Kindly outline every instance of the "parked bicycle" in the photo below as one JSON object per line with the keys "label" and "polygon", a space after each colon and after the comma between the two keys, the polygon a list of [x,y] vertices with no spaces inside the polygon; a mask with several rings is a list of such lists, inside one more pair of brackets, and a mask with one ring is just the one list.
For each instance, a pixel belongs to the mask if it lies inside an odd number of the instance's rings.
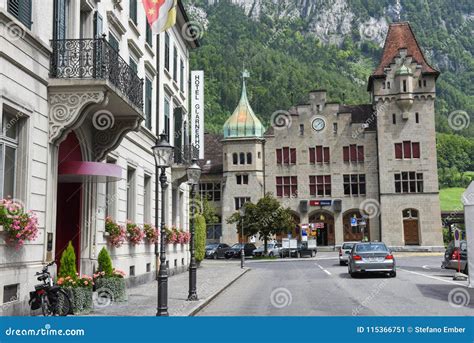
{"label": "parked bicycle", "polygon": [[37,280],[42,282],[41,284],[35,285],[35,291],[31,291],[29,303],[31,310],[36,310],[41,308],[43,316],[66,316],[70,313],[72,306],[68,295],[64,289],[54,284],[54,283],[48,268],[56,262],[52,260],[52,262],[43,267],[42,271],[34,275],[38,276]]}

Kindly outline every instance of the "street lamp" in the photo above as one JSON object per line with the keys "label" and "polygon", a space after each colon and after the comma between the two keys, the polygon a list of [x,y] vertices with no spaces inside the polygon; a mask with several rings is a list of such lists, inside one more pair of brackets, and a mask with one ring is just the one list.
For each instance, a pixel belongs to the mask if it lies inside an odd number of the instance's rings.
{"label": "street lamp", "polygon": [[[191,216],[191,229],[190,246],[191,258],[189,270],[189,286],[188,299],[186,300],[193,301],[198,300],[196,285],[197,273],[197,267],[195,255],[195,206],[192,205],[191,208],[192,211]],[[191,186],[191,201],[194,201],[195,195],[195,187],[199,182],[201,174],[201,169],[197,163],[196,159],[193,159],[191,165],[187,169],[187,174],[188,182]]]}
{"label": "street lamp", "polygon": [[[157,138],[156,145],[152,147],[152,149],[155,161],[155,227],[158,228],[158,192],[159,194],[158,181],[161,186],[161,197],[162,201],[161,208],[160,245],[160,252],[158,252],[158,241],[155,242],[155,246],[156,266],[158,266],[158,259],[160,266],[156,276],[158,284],[158,303],[156,316],[169,316],[167,303],[168,299],[167,291],[168,289],[168,272],[166,264],[165,235],[165,192],[168,185],[167,184],[166,168],[171,166],[173,154],[173,148],[167,140],[167,135],[163,133]],[[158,178],[158,175],[161,168],[161,172]]]}
{"label": "street lamp", "polygon": [[239,210],[241,218],[241,268],[244,268],[245,255],[244,244],[244,232],[243,228],[244,222],[245,212],[245,208],[243,205]]}

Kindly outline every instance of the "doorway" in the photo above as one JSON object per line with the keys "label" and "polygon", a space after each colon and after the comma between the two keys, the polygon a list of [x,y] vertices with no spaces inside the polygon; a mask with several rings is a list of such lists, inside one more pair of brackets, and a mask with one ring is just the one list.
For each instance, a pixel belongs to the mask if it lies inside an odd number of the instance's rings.
{"label": "doorway", "polygon": [[[56,233],[55,256],[59,269],[60,259],[63,252],[67,247],[69,242],[72,242],[76,256],[76,266],[78,273],[80,266],[80,257],[81,219],[82,203],[83,191],[81,182],[58,182],[57,189]],[[74,161],[82,161],[82,153],[79,140],[73,131],[71,132],[63,142],[59,145],[58,160],[58,168],[63,162]]]}
{"label": "doorway", "polygon": [[418,212],[416,209],[406,209],[402,211],[403,215],[403,225],[404,237],[405,245],[420,245],[419,235]]}
{"label": "doorway", "polygon": [[326,246],[335,244],[334,226],[334,218],[332,214],[328,212],[323,211],[319,211],[314,213],[309,217],[309,221],[312,225],[312,230],[316,230],[316,238],[318,246]]}

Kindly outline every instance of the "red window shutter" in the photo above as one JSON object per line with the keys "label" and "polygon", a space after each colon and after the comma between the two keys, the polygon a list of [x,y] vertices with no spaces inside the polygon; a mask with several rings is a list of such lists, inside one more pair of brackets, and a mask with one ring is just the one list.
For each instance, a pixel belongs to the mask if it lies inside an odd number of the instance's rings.
{"label": "red window shutter", "polygon": [[343,148],[343,161],[345,162],[349,162],[349,148],[350,147],[346,146],[344,147]]}
{"label": "red window shutter", "polygon": [[315,164],[315,148],[309,148],[309,158],[310,164]]}
{"label": "red window shutter", "polygon": [[296,150],[295,148],[291,148],[290,151],[290,156],[291,158],[290,163],[292,164],[296,164]]}
{"label": "red window shutter", "polygon": [[416,142],[411,144],[413,145],[412,146],[413,158],[420,158],[420,143]]}
{"label": "red window shutter", "polygon": [[364,146],[357,146],[358,157],[358,161],[360,162],[364,162]]}
{"label": "red window shutter", "polygon": [[325,163],[329,163],[330,162],[330,158],[329,147],[324,147],[323,151],[324,157],[324,161]]}
{"label": "red window shutter", "polygon": [[350,161],[353,162],[357,162],[357,152],[356,145],[350,145]]}
{"label": "red window shutter", "polygon": [[409,141],[405,141],[403,142],[404,158],[411,158],[411,142]]}
{"label": "red window shutter", "polygon": [[397,159],[401,159],[403,158],[402,143],[395,143],[395,158]]}
{"label": "red window shutter", "polygon": [[316,146],[316,162],[318,163],[322,163],[323,161],[322,150],[322,146]]}
{"label": "red window shutter", "polygon": [[285,164],[289,164],[289,149],[288,147],[284,147],[283,150],[283,163]]}
{"label": "red window shutter", "polygon": [[282,164],[282,149],[276,149],[276,154],[277,164]]}

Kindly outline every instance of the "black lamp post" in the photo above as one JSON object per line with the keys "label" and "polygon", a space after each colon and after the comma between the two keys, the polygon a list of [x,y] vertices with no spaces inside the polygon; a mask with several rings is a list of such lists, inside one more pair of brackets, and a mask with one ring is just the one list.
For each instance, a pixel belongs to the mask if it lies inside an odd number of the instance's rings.
{"label": "black lamp post", "polygon": [[[155,146],[152,147],[155,161],[155,225],[158,229],[158,193],[159,195],[158,182],[161,184],[161,197],[162,201],[161,206],[160,246],[160,250],[158,253],[158,242],[155,242],[155,246],[156,266],[158,266],[158,258],[160,267],[156,277],[158,284],[158,303],[156,316],[169,316],[168,309],[168,296],[167,292],[168,288],[168,272],[166,263],[165,232],[165,193],[167,186],[166,168],[170,166],[172,162],[173,148],[167,140],[167,134],[160,134],[159,138]],[[160,169],[162,171],[158,177]]]}
{"label": "black lamp post", "polygon": [[243,205],[239,210],[241,218],[241,268],[244,268],[245,257],[244,242],[244,228],[243,230],[245,213],[245,208]]}
{"label": "black lamp post", "polygon": [[[197,279],[197,267],[195,255],[195,217],[196,215],[195,210],[195,206],[191,206],[192,211],[191,214],[191,227],[190,248],[191,258],[189,270],[189,286],[188,299],[186,300],[193,301],[198,300],[196,283]],[[191,201],[193,202],[195,198],[195,187],[198,183],[200,178],[201,173],[201,169],[194,158],[193,158],[191,166],[187,167],[187,172],[188,182],[191,186]]]}

